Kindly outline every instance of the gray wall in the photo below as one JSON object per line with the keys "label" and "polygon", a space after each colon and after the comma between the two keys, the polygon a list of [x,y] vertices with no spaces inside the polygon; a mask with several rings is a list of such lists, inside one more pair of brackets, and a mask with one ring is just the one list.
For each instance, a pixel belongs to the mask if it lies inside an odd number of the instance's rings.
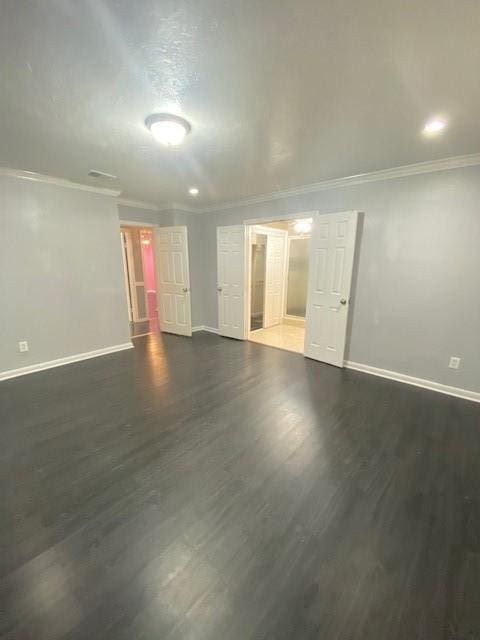
{"label": "gray wall", "polygon": [[122,205],[118,205],[118,215],[120,220],[125,221],[149,223],[161,226],[168,226],[183,225],[187,226],[188,232],[189,255],[192,314],[192,326],[204,325],[203,320],[205,312],[203,302],[203,292],[205,288],[205,281],[204,270],[205,266],[204,253],[205,219],[202,214],[191,213],[177,210],[170,210],[158,212]]}
{"label": "gray wall", "polygon": [[[2,245],[0,256],[0,372],[129,342],[128,320],[123,277],[116,202],[113,198],[93,193],[8,177],[0,176],[0,222]],[[28,340],[30,352],[18,353],[19,340]]]}
{"label": "gray wall", "polygon": [[[205,268],[203,324],[217,328],[216,257],[216,226],[241,223],[247,219],[269,216],[283,218],[314,210],[324,213],[355,209],[364,212],[355,280],[351,329],[346,357],[353,361],[475,391],[480,391],[480,168],[475,167],[409,177],[290,197],[279,200],[206,214],[202,249]],[[450,355],[462,357],[461,369],[457,371],[447,369]]]}
{"label": "gray wall", "polygon": [[[0,255],[0,371],[11,369],[127,342],[129,338],[118,227],[120,219],[164,225],[184,224],[188,227],[192,298],[192,324],[217,327],[216,260],[216,226],[243,223],[246,219],[266,217],[284,218],[315,210],[326,212],[354,209],[364,212],[355,281],[347,359],[475,391],[480,391],[480,168],[476,167],[348,187],[206,214],[170,211],[160,213],[120,206],[106,196],[7,177],[0,177],[0,219],[3,243]],[[462,368],[455,372],[447,367],[450,355],[462,357]],[[30,352],[20,355],[17,344],[19,340],[29,340]]]}

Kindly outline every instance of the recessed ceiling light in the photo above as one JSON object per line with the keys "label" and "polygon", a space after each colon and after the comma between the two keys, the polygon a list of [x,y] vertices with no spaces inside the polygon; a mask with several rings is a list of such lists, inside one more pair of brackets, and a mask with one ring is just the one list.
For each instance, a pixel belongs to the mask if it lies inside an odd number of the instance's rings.
{"label": "recessed ceiling light", "polygon": [[191,187],[190,189],[189,187],[188,193],[193,196],[195,196],[199,194],[199,189],[195,187]]}
{"label": "recessed ceiling light", "polygon": [[438,119],[434,119],[427,122],[424,127],[423,132],[426,134],[434,134],[439,133],[444,130],[446,126],[446,122],[442,120]]}
{"label": "recessed ceiling light", "polygon": [[190,132],[191,128],[190,124],[183,118],[169,114],[153,114],[146,119],[145,124],[157,141],[166,146],[175,146],[182,143],[186,135]]}

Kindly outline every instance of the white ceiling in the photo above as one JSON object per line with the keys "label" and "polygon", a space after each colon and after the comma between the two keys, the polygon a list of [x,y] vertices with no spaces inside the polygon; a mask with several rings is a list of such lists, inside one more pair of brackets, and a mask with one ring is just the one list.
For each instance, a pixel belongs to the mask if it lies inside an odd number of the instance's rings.
{"label": "white ceiling", "polygon": [[[173,202],[203,206],[358,173],[480,151],[480,44],[480,1],[474,0],[143,0],[2,0],[0,8],[0,164],[83,182],[120,188],[123,196],[161,204]],[[143,124],[146,115],[170,110],[189,119],[192,132],[180,148],[165,148],[155,142]],[[426,139],[419,133],[425,120],[437,114],[448,119],[449,129],[436,139]],[[93,168],[119,176],[115,183],[96,182],[85,175]],[[195,200],[186,193],[189,186],[198,185],[201,193]]]}

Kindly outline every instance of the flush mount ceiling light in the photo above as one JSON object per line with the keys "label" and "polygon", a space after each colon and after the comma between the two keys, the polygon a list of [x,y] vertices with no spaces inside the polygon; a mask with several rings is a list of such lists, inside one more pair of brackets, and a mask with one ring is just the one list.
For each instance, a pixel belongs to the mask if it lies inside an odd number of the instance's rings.
{"label": "flush mount ceiling light", "polygon": [[195,187],[191,187],[190,189],[189,187],[188,193],[193,196],[195,196],[199,194],[199,189]]}
{"label": "flush mount ceiling light", "polygon": [[443,131],[446,127],[446,122],[442,120],[438,119],[432,119],[426,123],[423,129],[423,133],[427,135],[434,135],[439,133]]}
{"label": "flush mount ceiling light", "polygon": [[304,219],[300,220],[297,220],[294,225],[294,231],[299,234],[305,234],[310,233],[312,226],[312,220],[310,219]]}
{"label": "flush mount ceiling light", "polygon": [[166,146],[175,146],[181,144],[186,136],[190,131],[191,127],[187,120],[178,116],[167,114],[152,114],[146,119],[145,124],[157,141]]}

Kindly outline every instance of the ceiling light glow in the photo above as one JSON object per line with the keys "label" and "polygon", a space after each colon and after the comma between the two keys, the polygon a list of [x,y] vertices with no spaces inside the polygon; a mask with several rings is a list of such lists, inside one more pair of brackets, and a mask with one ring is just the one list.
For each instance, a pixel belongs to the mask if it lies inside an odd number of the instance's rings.
{"label": "ceiling light glow", "polygon": [[166,146],[176,146],[182,143],[186,135],[190,132],[191,128],[190,124],[184,119],[178,116],[167,114],[153,114],[146,119],[145,124],[157,141]]}
{"label": "ceiling light glow", "polygon": [[423,131],[424,133],[429,135],[438,133],[444,130],[446,126],[445,121],[438,119],[433,119],[425,124]]}
{"label": "ceiling light glow", "polygon": [[193,196],[195,196],[199,194],[199,189],[195,187],[191,187],[190,189],[189,187],[188,193]]}
{"label": "ceiling light glow", "polygon": [[310,233],[312,226],[312,221],[309,219],[306,219],[302,220],[297,220],[294,225],[294,231],[299,234],[305,234]]}

